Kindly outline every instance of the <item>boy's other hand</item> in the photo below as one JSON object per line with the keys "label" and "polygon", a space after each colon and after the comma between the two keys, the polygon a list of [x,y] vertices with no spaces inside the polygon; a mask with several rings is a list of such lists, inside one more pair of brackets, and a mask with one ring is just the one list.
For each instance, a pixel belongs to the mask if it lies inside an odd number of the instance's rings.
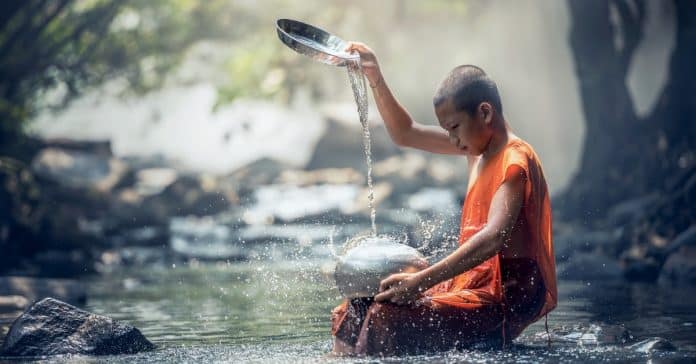
{"label": "boy's other hand", "polygon": [[415,273],[396,273],[398,274],[393,274],[381,281],[379,291],[381,292],[375,296],[375,302],[390,302],[399,305],[404,305],[411,304],[420,298],[422,294],[420,286],[420,281]]}
{"label": "boy's other hand", "polygon": [[344,51],[351,53],[358,53],[360,56],[362,69],[372,88],[376,87],[381,81],[382,77],[377,58],[373,50],[363,43],[350,41]]}

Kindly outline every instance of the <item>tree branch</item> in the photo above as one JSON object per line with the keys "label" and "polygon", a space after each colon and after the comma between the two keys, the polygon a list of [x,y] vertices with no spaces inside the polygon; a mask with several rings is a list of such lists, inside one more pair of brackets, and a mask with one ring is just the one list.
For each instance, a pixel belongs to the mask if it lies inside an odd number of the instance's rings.
{"label": "tree branch", "polygon": [[17,41],[22,35],[24,33],[28,32],[34,23],[34,15],[40,11],[38,10],[44,8],[47,0],[42,0],[35,2],[25,8],[23,21],[15,30],[5,41],[0,50],[0,54],[9,54],[9,52]]}
{"label": "tree branch", "polygon": [[622,29],[623,41],[623,48],[619,53],[621,68],[627,72],[632,57],[636,49],[643,37],[643,33],[645,18],[645,4],[644,0],[613,0],[612,3],[616,8],[620,18],[620,25]]}

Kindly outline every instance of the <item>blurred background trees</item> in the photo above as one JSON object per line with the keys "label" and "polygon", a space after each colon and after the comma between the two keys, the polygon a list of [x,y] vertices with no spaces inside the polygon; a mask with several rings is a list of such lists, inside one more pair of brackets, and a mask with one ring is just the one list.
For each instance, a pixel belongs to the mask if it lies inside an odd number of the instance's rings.
{"label": "blurred background trees", "polygon": [[22,132],[24,122],[34,115],[41,98],[51,91],[56,97],[54,105],[62,106],[88,88],[120,75],[128,81],[131,90],[142,92],[160,85],[164,77],[180,60],[186,49],[197,40],[231,35],[221,29],[232,21],[231,13],[224,11],[227,1],[174,1],[158,0],[150,1],[12,0],[0,3],[0,123],[0,141],[7,142]]}

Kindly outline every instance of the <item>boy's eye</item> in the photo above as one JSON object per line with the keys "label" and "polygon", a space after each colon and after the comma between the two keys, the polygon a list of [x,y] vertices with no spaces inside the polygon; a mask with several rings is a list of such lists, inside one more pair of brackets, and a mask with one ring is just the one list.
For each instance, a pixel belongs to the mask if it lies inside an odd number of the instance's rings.
{"label": "boy's eye", "polygon": [[456,124],[451,127],[452,130],[456,129],[459,125],[460,124]]}

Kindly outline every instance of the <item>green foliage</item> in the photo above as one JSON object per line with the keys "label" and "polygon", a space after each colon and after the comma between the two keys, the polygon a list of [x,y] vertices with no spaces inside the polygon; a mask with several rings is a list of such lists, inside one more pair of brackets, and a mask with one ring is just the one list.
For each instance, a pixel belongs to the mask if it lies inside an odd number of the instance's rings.
{"label": "green foliage", "polygon": [[133,90],[143,92],[160,85],[165,74],[178,64],[187,48],[197,40],[205,38],[227,37],[232,19],[229,2],[221,0],[196,1],[192,0],[51,0],[11,0],[0,3],[0,141],[21,132],[23,123],[36,112],[38,98],[44,91],[60,86],[66,90],[61,99],[62,105],[89,87],[116,76],[125,76]]}
{"label": "green foliage", "polygon": [[258,37],[264,40],[249,42],[242,47],[238,47],[226,63],[225,69],[228,79],[219,89],[219,95],[218,104],[229,102],[239,97],[269,97],[276,96],[281,92],[283,84],[287,76],[285,70],[281,67],[283,55],[282,49],[278,46],[279,42],[274,42],[268,37]]}

